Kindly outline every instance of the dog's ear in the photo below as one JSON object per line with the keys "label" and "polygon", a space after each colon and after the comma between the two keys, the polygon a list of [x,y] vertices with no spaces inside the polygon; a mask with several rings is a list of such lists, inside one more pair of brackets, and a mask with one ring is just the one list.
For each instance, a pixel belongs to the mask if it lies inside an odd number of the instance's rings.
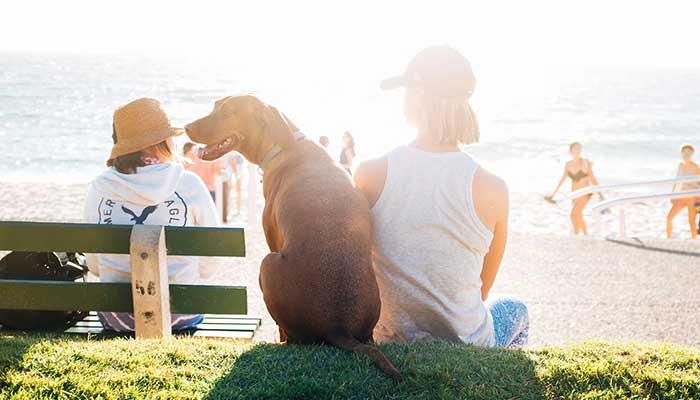
{"label": "dog's ear", "polygon": [[263,114],[263,119],[269,134],[275,142],[277,144],[283,147],[287,147],[294,144],[294,134],[297,130],[296,126],[274,107],[275,106],[266,105]]}
{"label": "dog's ear", "polygon": [[231,98],[231,96],[227,96],[225,97],[224,97],[215,101],[213,110],[215,111],[221,108],[223,104]]}
{"label": "dog's ear", "polygon": [[299,131],[299,130],[293,123],[284,113],[280,113],[280,114],[287,124],[291,130],[292,134],[293,134]]}

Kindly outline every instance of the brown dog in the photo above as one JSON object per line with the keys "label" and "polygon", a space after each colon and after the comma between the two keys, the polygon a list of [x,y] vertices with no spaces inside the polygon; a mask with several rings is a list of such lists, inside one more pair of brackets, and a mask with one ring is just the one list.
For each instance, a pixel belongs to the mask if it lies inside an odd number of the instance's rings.
{"label": "brown dog", "polygon": [[213,160],[233,150],[239,151],[244,157],[264,170],[263,191],[266,202],[263,214],[263,228],[271,252],[261,261],[260,284],[268,311],[279,326],[281,341],[304,344],[327,343],[344,350],[366,354],[382,370],[394,379],[400,379],[400,373],[379,349],[363,343],[372,342],[372,331],[379,318],[380,306],[379,293],[371,262],[371,231],[370,212],[367,202],[356,189],[350,176],[322,148],[311,141],[296,137],[298,130],[288,119],[274,108],[249,95],[219,99],[211,114],[187,125],[186,132],[192,140],[207,145],[201,155],[204,160]]}

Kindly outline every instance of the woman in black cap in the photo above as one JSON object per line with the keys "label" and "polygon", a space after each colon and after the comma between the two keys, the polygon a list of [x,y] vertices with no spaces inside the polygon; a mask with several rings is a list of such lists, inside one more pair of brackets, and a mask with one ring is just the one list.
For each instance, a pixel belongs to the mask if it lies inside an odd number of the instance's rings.
{"label": "woman in black cap", "polygon": [[460,146],[477,142],[479,138],[478,123],[468,101],[476,84],[469,62],[457,50],[444,46],[426,48],[413,58],[403,75],[382,82],[383,89],[405,87],[404,112],[408,123],[416,129],[416,139],[408,145],[398,147],[383,157],[362,163],[356,171],[356,183],[372,206],[374,237],[374,264],[382,302],[381,315],[373,336],[379,342],[411,342],[429,339],[440,339],[486,346],[516,347],[526,345],[528,332],[528,312],[523,302],[513,297],[489,295],[502,259],[506,243],[509,201],[507,185],[499,178],[480,167]]}

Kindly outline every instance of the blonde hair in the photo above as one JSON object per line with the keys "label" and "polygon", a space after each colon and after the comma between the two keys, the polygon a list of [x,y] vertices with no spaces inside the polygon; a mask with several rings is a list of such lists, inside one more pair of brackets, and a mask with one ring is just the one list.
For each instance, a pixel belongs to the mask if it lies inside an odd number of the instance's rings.
{"label": "blonde hair", "polygon": [[424,94],[421,100],[421,107],[423,115],[423,120],[426,130],[432,137],[434,144],[470,144],[479,142],[480,135],[478,121],[469,104],[467,98],[445,98]]}

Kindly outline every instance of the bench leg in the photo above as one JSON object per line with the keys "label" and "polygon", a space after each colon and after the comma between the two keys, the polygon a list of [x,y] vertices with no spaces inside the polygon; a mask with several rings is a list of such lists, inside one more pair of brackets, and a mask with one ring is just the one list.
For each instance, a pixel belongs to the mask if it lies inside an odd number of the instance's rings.
{"label": "bench leg", "polygon": [[135,324],[135,334],[137,338],[171,338],[171,322],[168,273],[165,242],[165,235],[163,226],[147,225],[134,225],[131,232],[130,255],[133,303]]}

